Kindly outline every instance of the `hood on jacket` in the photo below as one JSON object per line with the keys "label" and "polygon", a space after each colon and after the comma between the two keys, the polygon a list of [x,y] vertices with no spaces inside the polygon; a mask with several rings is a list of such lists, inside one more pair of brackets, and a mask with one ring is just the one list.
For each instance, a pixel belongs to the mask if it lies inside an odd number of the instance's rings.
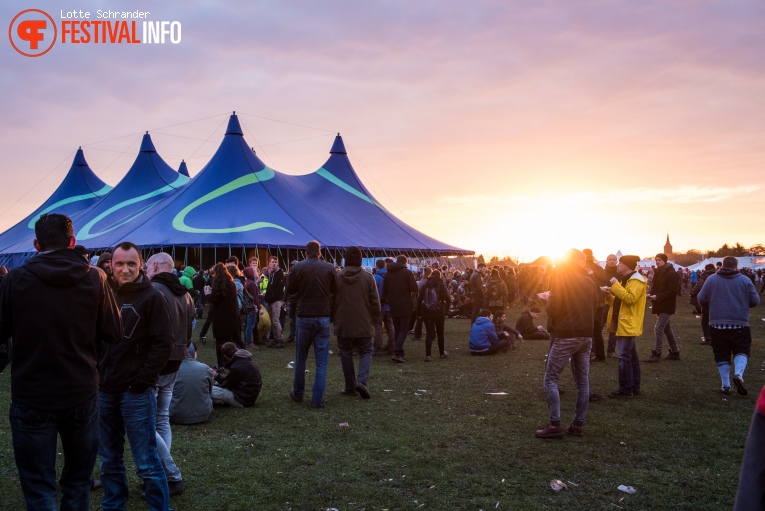
{"label": "hood on jacket", "polygon": [[717,275],[723,278],[730,279],[734,278],[742,274],[737,270],[730,269],[724,268],[722,268],[716,272],[716,276]]}
{"label": "hood on jacket", "polygon": [[231,359],[226,365],[226,366],[230,366],[237,358],[248,360],[252,359],[252,355],[249,351],[242,349],[238,349],[233,355]]}
{"label": "hood on jacket", "polygon": [[152,281],[165,285],[174,295],[182,296],[188,292],[188,288],[181,283],[178,276],[169,272],[162,272],[153,276]]}
{"label": "hood on jacket", "polygon": [[393,262],[395,263],[389,263],[386,267],[387,271],[389,272],[393,272],[402,270],[407,268],[407,265],[403,263],[399,263]]}
{"label": "hood on jacket", "polygon": [[73,250],[68,248],[48,252],[37,255],[24,264],[27,270],[44,282],[49,285],[65,288],[73,286],[84,279],[89,274],[90,264],[84,258]]}
{"label": "hood on jacket", "polygon": [[149,279],[141,269],[136,281],[120,285],[117,291],[117,295],[123,295],[135,292],[139,292],[148,288],[153,287],[153,285]]}
{"label": "hood on jacket", "polygon": [[356,266],[345,266],[341,271],[339,275],[342,280],[348,284],[352,284],[359,281],[362,277],[362,273],[364,273],[363,268]]}
{"label": "hood on jacket", "polygon": [[183,271],[183,275],[189,278],[191,278],[196,274],[196,270],[192,267],[191,266],[187,266]]}
{"label": "hood on jacket", "polygon": [[243,270],[243,274],[245,278],[245,279],[253,281],[255,280],[255,272],[253,267],[252,266],[248,266]]}
{"label": "hood on jacket", "polygon": [[477,318],[475,324],[477,325],[481,325],[489,323],[493,323],[492,322],[488,317],[484,317],[482,316]]}

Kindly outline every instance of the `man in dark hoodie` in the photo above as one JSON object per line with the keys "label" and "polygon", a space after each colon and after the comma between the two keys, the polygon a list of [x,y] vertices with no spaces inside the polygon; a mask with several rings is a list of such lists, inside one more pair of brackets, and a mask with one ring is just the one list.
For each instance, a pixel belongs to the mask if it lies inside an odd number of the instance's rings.
{"label": "man in dark hoodie", "polygon": [[[362,251],[357,247],[350,247],[345,254],[345,266],[337,278],[337,290],[333,307],[334,332],[337,337],[345,383],[345,387],[340,393],[344,395],[354,395],[358,392],[364,400],[370,398],[367,382],[373,351],[372,337],[375,332],[375,325],[379,323],[380,305],[374,277],[362,269]],[[357,377],[354,369],[353,354],[354,350],[359,351],[360,357]]]}
{"label": "man in dark hoodie", "polygon": [[724,258],[722,268],[713,275],[708,277],[697,297],[703,309],[708,309],[711,334],[712,348],[722,383],[721,391],[724,395],[730,393],[731,354],[733,356],[734,382],[740,395],[747,395],[747,390],[744,384],[743,376],[748,362],[752,340],[749,322],[749,309],[759,304],[759,296],[750,279],[737,270],[738,258],[729,256]]}
{"label": "man in dark hoodie", "polygon": [[549,414],[549,422],[545,428],[536,431],[535,435],[539,438],[562,438],[565,434],[560,418],[560,399],[558,381],[560,375],[570,360],[577,389],[576,409],[573,421],[566,431],[576,436],[583,436],[583,424],[586,417],[590,395],[589,381],[590,354],[592,345],[593,327],[600,298],[599,290],[586,271],[586,255],[577,249],[570,249],[559,266],[550,292],[547,310],[554,338],[549,353],[544,378],[544,384]]}
{"label": "man in dark hoodie", "polygon": [[656,268],[648,298],[652,300],[652,313],[657,315],[655,329],[656,343],[651,355],[645,362],[660,362],[663,343],[663,338],[665,334],[671,349],[665,360],[680,360],[679,350],[674,332],[671,325],[671,316],[676,312],[676,301],[681,291],[681,277],[675,270],[673,265],[669,263],[667,254],[660,253],[655,256]]}
{"label": "man in dark hoodie", "polygon": [[399,363],[405,363],[403,346],[407,336],[409,323],[414,304],[413,296],[418,290],[417,283],[413,274],[407,267],[408,259],[405,255],[399,255],[395,263],[387,264],[387,274],[383,283],[383,298],[382,303],[389,305],[394,327],[396,340],[392,360]]}
{"label": "man in dark hoodie", "polygon": [[63,214],[43,214],[35,224],[35,247],[39,254],[0,280],[0,372],[9,361],[11,338],[13,343],[11,385],[10,426],[17,469],[27,508],[37,510],[57,510],[56,461],[57,439],[60,435],[65,465],[59,482],[62,492],[61,509],[89,510],[90,480],[96,458],[98,443],[97,399],[98,385],[97,354],[102,343],[114,344],[122,340],[122,329],[117,305],[107,283],[105,274],[93,267],[72,249],[75,245],[71,220]]}
{"label": "man in dark hoodie", "polygon": [[195,312],[194,302],[186,287],[173,272],[174,262],[171,256],[163,251],[150,257],[147,261],[146,274],[151,280],[153,285],[161,292],[168,302],[170,318],[173,329],[174,343],[172,352],[165,367],[161,370],[156,389],[157,410],[156,415],[156,430],[157,449],[164,468],[171,496],[182,493],[184,489],[182,476],[170,453],[172,438],[169,416],[169,410],[176,378],[182,361],[185,357],[188,344],[192,336],[192,322]]}
{"label": "man in dark hoodie", "polygon": [[250,352],[239,348],[232,342],[223,343],[222,349],[224,360],[224,367],[229,371],[225,377],[211,369],[211,373],[218,384],[213,386],[211,396],[214,403],[223,404],[238,408],[251,407],[255,404],[262,387],[262,379],[259,369]]}
{"label": "man in dark hoodie", "polygon": [[115,248],[112,259],[115,279],[119,285],[116,296],[122,317],[124,336],[119,344],[106,347],[100,360],[99,423],[99,456],[101,460],[101,480],[104,490],[102,509],[123,509],[129,496],[124,461],[124,439],[126,432],[138,475],[144,481],[146,498],[151,510],[167,510],[169,505],[169,490],[164,470],[157,452],[156,435],[156,399],[155,388],[161,371],[165,366],[173,350],[174,336],[167,300],[142,271],[141,253],[132,242],[122,242]]}

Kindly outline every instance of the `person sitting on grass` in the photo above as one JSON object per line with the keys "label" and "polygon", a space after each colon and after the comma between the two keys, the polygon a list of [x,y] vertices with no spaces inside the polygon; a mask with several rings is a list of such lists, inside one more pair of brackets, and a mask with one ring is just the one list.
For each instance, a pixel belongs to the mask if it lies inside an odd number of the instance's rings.
{"label": "person sitting on grass", "polygon": [[475,322],[471,328],[469,346],[472,355],[491,355],[501,351],[506,351],[508,345],[508,341],[504,339],[499,339],[494,323],[492,323],[492,317],[491,312],[487,309],[481,309]]}
{"label": "person sitting on grass", "polygon": [[506,319],[506,315],[504,311],[499,311],[494,317],[493,321],[498,337],[508,341],[510,349],[516,349],[516,340],[522,341],[523,337],[519,331],[505,323]]}
{"label": "person sitting on grass", "polygon": [[550,335],[542,325],[535,326],[533,320],[537,318],[542,310],[535,306],[527,310],[523,311],[516,322],[515,327],[516,330],[520,331],[524,339],[531,340],[550,340]]}
{"label": "person sitting on grass", "polygon": [[254,406],[262,387],[262,378],[258,367],[249,351],[239,348],[232,342],[225,342],[221,348],[228,375],[224,376],[211,368],[211,374],[217,382],[213,387],[211,395],[214,403],[227,405],[238,408]]}

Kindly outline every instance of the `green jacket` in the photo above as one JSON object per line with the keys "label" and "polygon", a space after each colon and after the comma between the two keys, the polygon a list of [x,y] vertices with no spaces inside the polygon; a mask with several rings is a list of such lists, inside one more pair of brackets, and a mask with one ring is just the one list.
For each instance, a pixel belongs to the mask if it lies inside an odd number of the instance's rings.
{"label": "green jacket", "polygon": [[634,337],[642,335],[646,300],[647,282],[644,276],[637,272],[630,277],[625,287],[619,282],[614,283],[610,289],[612,294],[621,300],[617,327],[615,333],[610,326],[613,312],[613,297],[611,298],[608,319],[609,331],[621,337]]}
{"label": "green jacket", "polygon": [[187,266],[184,270],[182,275],[180,278],[180,282],[188,289],[193,289],[193,285],[192,280],[195,274],[196,274],[196,270],[191,266]]}

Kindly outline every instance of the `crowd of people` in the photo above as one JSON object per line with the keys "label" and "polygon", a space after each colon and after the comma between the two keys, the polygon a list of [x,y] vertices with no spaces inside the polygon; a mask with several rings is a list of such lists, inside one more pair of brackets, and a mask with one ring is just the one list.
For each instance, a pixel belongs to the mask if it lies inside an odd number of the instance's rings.
{"label": "crowd of people", "polygon": [[[123,447],[126,437],[149,509],[169,510],[169,499],[186,489],[181,471],[173,459],[171,423],[192,424],[207,421],[215,403],[236,408],[254,407],[264,382],[252,352],[256,344],[278,349],[295,342],[294,378],[288,398],[299,404],[306,398],[306,363],[312,347],[316,365],[309,403],[315,408],[324,408],[330,335],[336,335],[344,382],[341,395],[370,399],[369,377],[373,356],[390,356],[393,363],[404,364],[407,336],[421,337],[425,327],[424,361],[433,362],[435,342],[440,360],[450,357],[443,338],[447,316],[470,319],[469,352],[478,357],[513,350],[520,341],[537,339],[550,343],[543,381],[550,419],[535,435],[544,439],[583,435],[589,402],[598,398],[589,387],[590,362],[618,357],[618,387],[607,396],[625,400],[641,394],[641,373],[635,340],[641,336],[647,302],[656,318],[654,348],[646,363],[681,359],[671,321],[686,278],[691,302],[702,316],[702,343],[712,345],[723,394],[748,394],[744,379],[751,343],[748,309],[760,303],[752,273],[738,270],[735,257],[724,258],[719,269],[710,265],[697,275],[677,271],[664,253],[655,255],[656,266],[645,274],[637,268],[638,256],[609,256],[602,268],[589,250],[571,249],[555,268],[489,268],[483,263],[464,271],[434,263],[413,272],[405,255],[375,261],[375,269],[364,269],[361,249],[347,247],[342,269],[322,260],[321,246],[316,240],[306,244],[304,260],[292,261],[286,273],[274,255],[262,269],[256,256],[244,263],[233,257],[201,272],[188,265],[177,270],[172,256],[160,251],[144,261],[140,248],[126,240],[90,263],[87,251],[76,243],[70,218],[56,213],[40,216],[35,225],[37,256],[10,272],[0,266],[0,370],[12,363],[10,419],[15,460],[28,510],[57,509],[55,453],[59,436],[65,460],[60,480],[62,509],[88,509],[91,488],[103,488],[103,509],[124,509],[128,496]],[[561,426],[559,376],[570,361],[577,391],[574,417],[566,429]],[[204,343],[211,327],[216,359],[212,367],[197,360],[192,334],[206,312],[199,339]],[[526,307],[511,327],[504,309],[517,299]],[[548,324],[534,324],[545,306]],[[100,459],[100,479],[92,478],[96,458]],[[664,337],[670,349],[662,360]],[[46,321],[39,321],[38,310],[45,310]]]}

